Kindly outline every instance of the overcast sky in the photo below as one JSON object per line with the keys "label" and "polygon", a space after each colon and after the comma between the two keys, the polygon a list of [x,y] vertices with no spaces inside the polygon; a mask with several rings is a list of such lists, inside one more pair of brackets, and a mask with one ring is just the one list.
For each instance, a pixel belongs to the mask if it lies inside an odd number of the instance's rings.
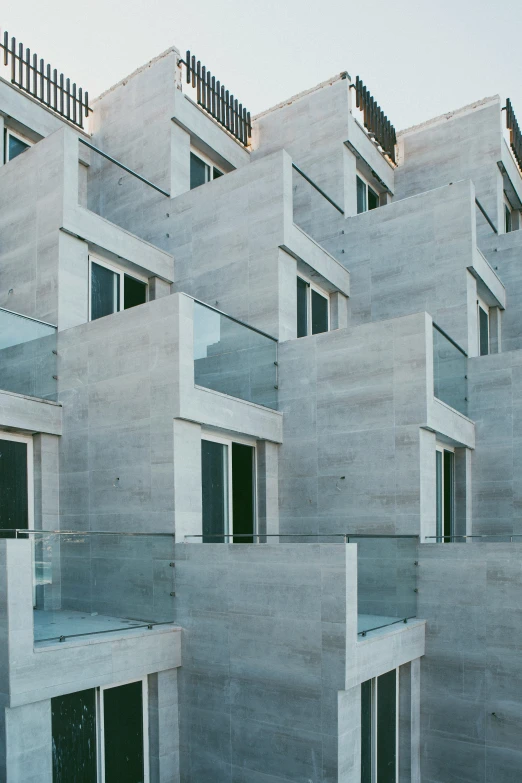
{"label": "overcast sky", "polygon": [[95,96],[173,44],[183,52],[188,48],[255,114],[342,71],[359,74],[398,131],[494,93],[510,98],[522,123],[522,3],[473,0],[362,0],[358,3],[336,0],[260,0],[253,2],[230,0],[27,0],[6,5],[0,21],[4,29]]}

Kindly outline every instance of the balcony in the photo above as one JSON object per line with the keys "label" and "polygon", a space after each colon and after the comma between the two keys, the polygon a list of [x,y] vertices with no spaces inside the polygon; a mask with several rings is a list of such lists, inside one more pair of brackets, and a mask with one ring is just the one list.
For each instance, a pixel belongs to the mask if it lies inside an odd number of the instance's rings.
{"label": "balcony", "polygon": [[5,309],[0,307],[0,390],[38,398],[56,401],[57,383],[56,327],[41,321]]}
{"label": "balcony", "polygon": [[435,324],[433,324],[433,360],[434,382],[434,396],[452,408],[467,416],[467,353]]}

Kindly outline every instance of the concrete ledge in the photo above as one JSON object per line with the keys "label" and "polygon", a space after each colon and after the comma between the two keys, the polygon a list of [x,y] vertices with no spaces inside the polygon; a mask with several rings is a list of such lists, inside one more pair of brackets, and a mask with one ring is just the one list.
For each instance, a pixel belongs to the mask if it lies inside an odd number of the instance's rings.
{"label": "concrete ledge", "polygon": [[506,291],[504,285],[482,252],[476,247],[473,255],[472,266],[468,267],[469,272],[479,281],[481,281],[495,301],[488,304],[497,305],[504,310],[506,306]]}
{"label": "concrete ledge", "polygon": [[420,619],[410,621],[406,624],[394,626],[390,626],[389,630],[384,629],[384,633],[379,633],[355,643],[353,656],[347,656],[346,690],[367,680],[378,676],[418,658],[425,654],[425,630],[426,622]]}
{"label": "concrete ledge", "polygon": [[17,393],[0,390],[0,427],[39,433],[62,435],[62,405],[55,402],[22,395]]}
{"label": "concrete ledge", "polygon": [[350,292],[350,273],[340,262],[300,228],[293,224],[285,229],[285,244],[280,247],[298,261],[302,262],[313,271],[317,272],[325,283],[324,287],[331,292],[338,291],[349,297]]}
{"label": "concrete ledge", "polygon": [[444,436],[453,442],[457,446],[463,446],[473,449],[475,448],[475,423],[470,419],[434,397],[428,404],[428,411],[427,422],[425,428]]}

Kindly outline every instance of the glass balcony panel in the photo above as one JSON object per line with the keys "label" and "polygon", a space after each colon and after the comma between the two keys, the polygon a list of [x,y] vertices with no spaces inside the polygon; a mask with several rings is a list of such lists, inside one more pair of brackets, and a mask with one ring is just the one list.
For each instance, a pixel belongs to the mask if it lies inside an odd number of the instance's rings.
{"label": "glass balcony panel", "polygon": [[194,381],[196,385],[227,394],[231,396],[273,408],[277,408],[277,341],[201,303],[194,302]]}
{"label": "glass balcony panel", "polygon": [[57,391],[56,374],[56,327],[34,319],[0,308],[0,389],[43,399],[56,400]]}
{"label": "glass balcony panel", "polygon": [[467,416],[467,355],[454,343],[434,324],[433,329],[434,391],[434,396],[451,407]]}

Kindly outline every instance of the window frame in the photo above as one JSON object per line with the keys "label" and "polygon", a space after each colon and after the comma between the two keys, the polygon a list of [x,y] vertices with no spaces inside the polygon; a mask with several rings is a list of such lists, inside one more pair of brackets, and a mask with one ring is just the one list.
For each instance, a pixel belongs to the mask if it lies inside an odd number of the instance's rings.
{"label": "window frame", "polygon": [[130,272],[122,266],[107,261],[99,256],[89,253],[88,260],[88,321],[92,322],[92,263],[96,264],[103,267],[119,276],[119,309],[111,314],[125,310],[124,291],[125,274],[146,285],[146,296],[145,303],[149,301],[149,290],[148,279],[142,275]]}
{"label": "window frame", "polygon": [[374,185],[358,170],[356,170],[356,201],[357,199],[357,178],[361,181],[365,187],[365,209],[359,212],[357,204],[357,214],[365,214],[365,213],[374,210],[369,208],[369,191],[370,189],[377,199],[377,206],[374,208],[378,208],[381,206],[380,201],[380,193]]}
{"label": "window frame", "polygon": [[[207,155],[198,149],[191,145],[190,148],[190,154],[193,154],[197,158],[198,158],[205,164],[209,167],[210,177],[202,184],[207,184],[215,179],[217,179],[225,174],[226,172],[221,170],[221,168],[215,164],[213,160]],[[214,176],[214,169],[218,171],[219,173],[217,177]],[[189,188],[192,190],[197,188]]]}
{"label": "window frame", "polygon": [[[307,324],[307,334],[301,336],[304,337],[313,336],[317,334],[323,334],[331,331],[331,307],[330,294],[305,275],[298,272],[296,277],[306,283],[307,287],[307,300],[306,304]],[[327,303],[327,329],[323,332],[312,333],[312,291],[314,291],[319,295],[326,299]],[[297,280],[296,282],[296,292],[297,290]],[[297,312],[296,314],[296,323],[297,321]]]}
{"label": "window frame", "polygon": [[[378,745],[378,680],[380,675],[370,679],[371,685],[371,718],[370,722],[371,726],[371,779],[372,783],[377,783]],[[395,672],[396,676],[395,683],[395,701],[396,705],[395,714],[395,751],[396,769],[395,771],[396,783],[399,783],[399,752],[400,748],[399,727],[400,693],[399,688],[400,684],[399,667],[395,667]],[[382,672],[383,675],[389,672]]]}
{"label": "window frame", "polygon": [[149,707],[148,678],[146,674],[143,678],[135,678],[115,683],[99,686],[96,690],[96,703],[97,767],[97,775],[98,783],[104,783],[105,775],[105,763],[104,742],[105,738],[104,721],[104,706],[103,695],[104,691],[110,689],[138,682],[142,683],[143,739],[144,779],[144,783],[150,783],[149,715]]}
{"label": "window frame", "polygon": [[[437,516],[437,505],[435,510],[436,518],[436,525],[435,534],[437,543],[446,543],[445,532],[445,511],[444,507],[445,491],[445,477],[444,452],[449,452],[453,454],[453,473],[452,477],[453,483],[452,491],[450,529],[450,538],[448,543],[452,543],[452,539],[455,535],[455,513],[456,509],[455,504],[456,489],[455,484],[455,447],[448,444],[436,441],[436,452],[435,457],[437,461],[437,452],[442,455],[441,464],[441,499],[442,503],[441,507],[442,511],[441,518],[441,531],[439,536]],[[436,505],[437,503],[437,464],[436,466],[435,476],[436,492]]]}
{"label": "window frame", "polygon": [[11,136],[16,139],[28,145],[28,147],[32,147],[35,143],[20,133],[15,131],[8,127],[5,127],[4,142],[4,148],[3,163],[6,164],[20,156],[18,155],[13,158],[9,158],[9,137]]}
{"label": "window frame", "polygon": [[[257,490],[258,468],[257,441],[253,438],[249,438],[246,436],[230,437],[202,429],[200,441],[209,441],[221,444],[227,446],[227,498],[226,529],[224,532],[224,537],[229,544],[234,534],[233,527],[233,490],[232,483],[233,479],[232,470],[232,444],[235,443],[252,447],[253,449],[253,500],[254,514],[253,537],[256,538],[258,531],[258,494]],[[201,532],[203,535],[203,528]]]}
{"label": "window frame", "polygon": [[[4,430],[0,430],[0,440],[5,440],[25,443],[27,447],[27,489],[28,511],[28,530],[34,530],[34,453],[33,436],[10,432]],[[34,536],[32,536],[33,544],[34,546]]]}
{"label": "window frame", "polygon": [[[482,356],[489,355],[491,351],[491,336],[490,313],[490,306],[486,304],[480,296],[477,296],[477,332],[478,352],[478,356]],[[481,336],[480,313],[481,308],[485,312],[487,319],[488,336],[487,339],[487,352],[482,354]]]}
{"label": "window frame", "polygon": [[[504,207],[504,229],[505,233],[511,233],[513,230],[513,215],[514,209],[511,204],[505,192],[504,193],[503,201]],[[508,225],[508,219],[509,221],[509,228]]]}

